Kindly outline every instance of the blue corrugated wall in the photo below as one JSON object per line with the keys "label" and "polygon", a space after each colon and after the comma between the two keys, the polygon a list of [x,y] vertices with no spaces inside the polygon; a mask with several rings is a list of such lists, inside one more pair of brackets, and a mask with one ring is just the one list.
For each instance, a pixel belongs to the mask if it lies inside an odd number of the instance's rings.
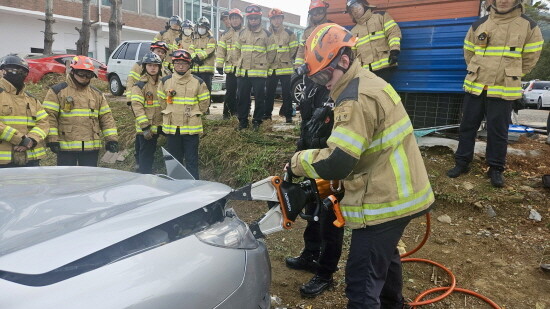
{"label": "blue corrugated wall", "polygon": [[398,92],[421,93],[463,93],[462,84],[467,71],[463,55],[463,44],[466,33],[471,25],[478,17],[420,21],[399,23],[402,32],[401,53],[399,57],[399,67],[393,78],[391,83]]}

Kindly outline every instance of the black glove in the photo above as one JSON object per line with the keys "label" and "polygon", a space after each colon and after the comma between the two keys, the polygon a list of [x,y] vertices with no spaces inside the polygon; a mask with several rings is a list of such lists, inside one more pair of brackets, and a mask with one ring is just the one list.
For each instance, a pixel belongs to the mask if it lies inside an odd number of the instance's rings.
{"label": "black glove", "polygon": [[400,51],[398,50],[392,50],[390,51],[389,60],[389,64],[392,65],[397,63],[398,61],[398,57],[400,53]]}
{"label": "black glove", "polygon": [[224,73],[223,68],[216,68],[217,72],[221,75],[225,74]]}
{"label": "black glove", "polygon": [[29,149],[33,148],[36,144],[36,141],[30,137],[24,136],[22,140],[21,141],[18,146],[24,146],[28,148]]}
{"label": "black glove", "polygon": [[46,146],[50,148],[50,149],[53,153],[58,154],[60,150],[60,143],[58,142],[51,142],[46,144]]}
{"label": "black glove", "polygon": [[195,56],[192,60],[193,63],[195,63],[200,66],[203,65],[204,62],[197,56]]}
{"label": "black glove", "polygon": [[157,134],[161,135],[166,136],[166,134],[167,133],[163,132],[162,126],[159,126],[157,130]]}
{"label": "black glove", "polygon": [[108,141],[106,144],[105,149],[110,152],[113,153],[114,153],[118,152],[119,146],[117,141]]}

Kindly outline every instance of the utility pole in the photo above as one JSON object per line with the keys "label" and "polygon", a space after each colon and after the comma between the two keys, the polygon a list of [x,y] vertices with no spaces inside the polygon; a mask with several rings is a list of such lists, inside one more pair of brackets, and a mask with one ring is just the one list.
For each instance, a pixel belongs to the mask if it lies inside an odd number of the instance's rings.
{"label": "utility pole", "polygon": [[52,54],[52,50],[54,39],[53,37],[55,33],[53,31],[53,24],[57,21],[53,17],[53,0],[46,0],[45,5],[45,18],[44,23],[45,21],[44,42],[44,47],[43,54]]}
{"label": "utility pole", "polygon": [[83,0],[82,3],[83,7],[83,11],[82,24],[81,29],[74,27],[79,32],[80,36],[76,44],[77,50],[77,54],[87,56],[89,50],[90,30],[91,26],[90,15],[90,4],[91,0]]}

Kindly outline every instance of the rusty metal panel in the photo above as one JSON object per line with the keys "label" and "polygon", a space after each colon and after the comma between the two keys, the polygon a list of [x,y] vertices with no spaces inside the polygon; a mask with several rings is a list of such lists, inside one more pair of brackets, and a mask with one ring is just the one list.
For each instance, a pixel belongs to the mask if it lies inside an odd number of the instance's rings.
{"label": "rusty metal panel", "polygon": [[[415,21],[441,19],[459,18],[468,17],[479,16],[480,0],[370,0],[369,3],[378,7],[374,10],[384,10],[390,13],[393,18],[398,22]],[[336,0],[334,1],[329,1],[330,5],[328,12],[328,18],[334,22],[343,25],[352,25],[351,19],[348,14],[344,13],[346,0]]]}

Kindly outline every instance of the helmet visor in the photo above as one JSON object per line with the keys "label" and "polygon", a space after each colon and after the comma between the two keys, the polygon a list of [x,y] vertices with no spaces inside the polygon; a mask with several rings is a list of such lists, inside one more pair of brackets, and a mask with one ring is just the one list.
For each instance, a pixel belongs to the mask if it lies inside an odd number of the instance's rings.
{"label": "helmet visor", "polygon": [[313,9],[309,11],[309,14],[313,16],[316,15],[322,15],[326,14],[326,8],[320,7],[316,7],[318,8],[313,8]]}
{"label": "helmet visor", "polygon": [[250,5],[252,6],[247,6],[245,10],[246,13],[257,13],[261,12],[261,8],[258,6]]}

